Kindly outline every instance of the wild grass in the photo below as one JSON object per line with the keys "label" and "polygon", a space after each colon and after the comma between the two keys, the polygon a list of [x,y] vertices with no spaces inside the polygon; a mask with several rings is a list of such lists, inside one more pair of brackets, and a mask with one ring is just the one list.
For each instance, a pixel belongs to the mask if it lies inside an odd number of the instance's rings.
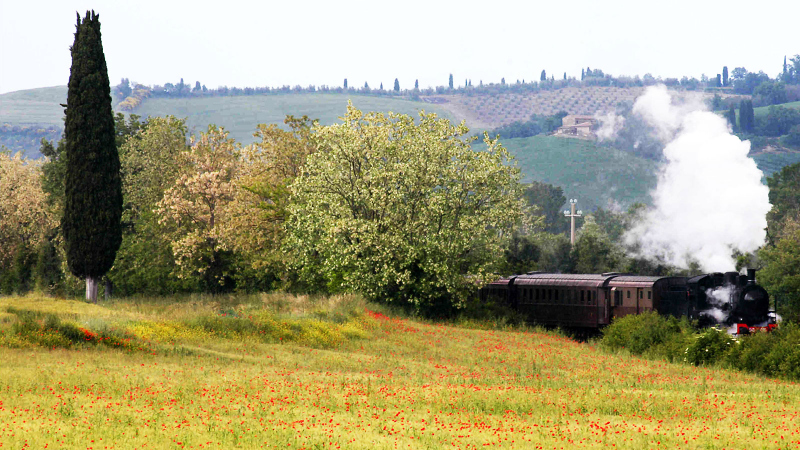
{"label": "wild grass", "polygon": [[[205,297],[125,299],[99,305],[34,297],[0,299],[2,315],[0,326],[7,333],[19,319],[18,311],[29,310],[33,321],[44,320],[51,313],[85,328],[97,323],[119,328],[135,324],[192,330],[198,335],[183,336],[171,331],[157,332],[150,340],[155,351],[131,351],[97,344],[55,348],[34,345],[22,348],[0,347],[0,442],[6,448],[346,448],[350,449],[439,448],[556,448],[605,447],[629,449],[656,448],[786,448],[800,446],[800,389],[799,385],[720,369],[645,360],[635,356],[603,352],[594,344],[581,344],[559,336],[473,319],[463,322],[471,328],[394,316],[386,308],[376,309],[356,297],[299,297],[271,295],[242,297]],[[260,339],[252,327],[265,326],[260,314],[310,331],[309,320],[329,331],[350,323],[365,334],[318,346],[321,339],[281,341]]]}

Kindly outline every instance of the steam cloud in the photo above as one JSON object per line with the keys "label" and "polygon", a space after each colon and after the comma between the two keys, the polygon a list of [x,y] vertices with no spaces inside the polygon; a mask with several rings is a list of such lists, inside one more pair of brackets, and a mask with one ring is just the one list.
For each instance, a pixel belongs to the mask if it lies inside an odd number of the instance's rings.
{"label": "steam cloud", "polygon": [[595,134],[600,141],[610,140],[614,140],[619,132],[622,128],[625,120],[624,117],[618,115],[613,112],[609,112],[605,114],[596,113],[594,117],[600,125]]}
{"label": "steam cloud", "polygon": [[638,244],[640,256],[661,259],[671,264],[686,268],[692,260],[698,262],[704,271],[713,272],[732,271],[735,265],[732,255],[734,249],[744,252],[753,251],[762,245],[766,236],[766,215],[771,206],[768,200],[768,188],[761,182],[762,174],[752,159],[748,158],[750,143],[732,135],[725,119],[709,111],[699,102],[674,103],[665,86],[655,86],[647,89],[634,105],[633,112],[654,127],[659,138],[666,143],[664,150],[665,163],[659,174],[657,187],[653,193],[653,207],[646,211],[626,236],[628,244]]}

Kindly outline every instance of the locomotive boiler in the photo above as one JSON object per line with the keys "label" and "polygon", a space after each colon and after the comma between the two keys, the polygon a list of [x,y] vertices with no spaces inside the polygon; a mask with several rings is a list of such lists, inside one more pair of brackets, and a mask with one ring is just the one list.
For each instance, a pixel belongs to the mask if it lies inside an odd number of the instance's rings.
{"label": "locomotive boiler", "polygon": [[531,321],[542,325],[582,328],[599,328],[609,324],[614,318],[651,311],[664,315],[690,318],[705,326],[721,325],[739,334],[772,329],[776,325],[769,309],[769,295],[755,280],[755,270],[750,269],[745,276],[735,272],[713,273],[692,277],[660,277],[631,275],[616,273],[590,274],[562,274],[535,272],[503,278],[491,283],[479,291],[481,300],[503,304],[521,313]]}

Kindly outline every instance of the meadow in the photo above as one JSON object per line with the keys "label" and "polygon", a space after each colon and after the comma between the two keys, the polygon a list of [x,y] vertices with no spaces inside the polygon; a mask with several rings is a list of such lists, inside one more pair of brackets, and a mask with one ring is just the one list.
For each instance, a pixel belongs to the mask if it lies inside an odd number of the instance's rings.
{"label": "meadow", "polygon": [[[290,449],[349,448],[361,449],[514,448],[796,448],[800,443],[800,388],[797,384],[723,370],[650,361],[604,351],[594,344],[581,344],[556,334],[534,329],[505,327],[502,323],[461,321],[446,324],[424,322],[394,314],[353,296],[305,297],[272,294],[253,296],[124,299],[99,305],[32,296],[0,299],[0,448],[286,448]],[[83,340],[63,341],[45,337],[69,326],[83,330]],[[116,336],[124,345],[105,345],[96,336]]]}

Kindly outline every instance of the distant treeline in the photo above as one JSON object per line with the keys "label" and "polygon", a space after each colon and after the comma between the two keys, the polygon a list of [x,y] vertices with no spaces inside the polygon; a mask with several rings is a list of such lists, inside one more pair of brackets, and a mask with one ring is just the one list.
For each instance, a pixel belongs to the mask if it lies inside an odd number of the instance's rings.
{"label": "distant treeline", "polygon": [[531,79],[508,82],[503,77],[499,83],[485,83],[481,80],[474,84],[472,79],[464,79],[463,83],[456,83],[451,73],[447,85],[424,88],[419,88],[418,79],[404,87],[397,78],[390,87],[384,88],[383,83],[373,88],[366,82],[361,86],[352,86],[345,77],[341,86],[320,85],[268,87],[232,87],[222,86],[210,89],[199,81],[185,83],[183,78],[177,83],[147,86],[123,78],[115,88],[117,94],[124,99],[117,107],[121,110],[134,110],[146,97],[175,98],[222,96],[237,96],[303,93],[347,93],[378,96],[401,97],[417,100],[422,96],[456,94],[469,95],[495,95],[505,93],[532,93],[574,87],[603,86],[622,88],[639,87],[662,84],[674,89],[697,90],[757,96],[756,106],[784,103],[793,99],[800,99],[800,55],[796,55],[790,60],[785,59],[783,72],[773,80],[763,72],[749,72],[743,67],[734,68],[729,75],[727,67],[723,67],[722,74],[710,78],[704,75],[699,79],[694,77],[668,78],[655,77],[649,73],[642,76],[613,76],[600,69],[583,68],[580,78],[567,76],[565,71],[561,77],[549,75],[543,70],[537,80]]}

